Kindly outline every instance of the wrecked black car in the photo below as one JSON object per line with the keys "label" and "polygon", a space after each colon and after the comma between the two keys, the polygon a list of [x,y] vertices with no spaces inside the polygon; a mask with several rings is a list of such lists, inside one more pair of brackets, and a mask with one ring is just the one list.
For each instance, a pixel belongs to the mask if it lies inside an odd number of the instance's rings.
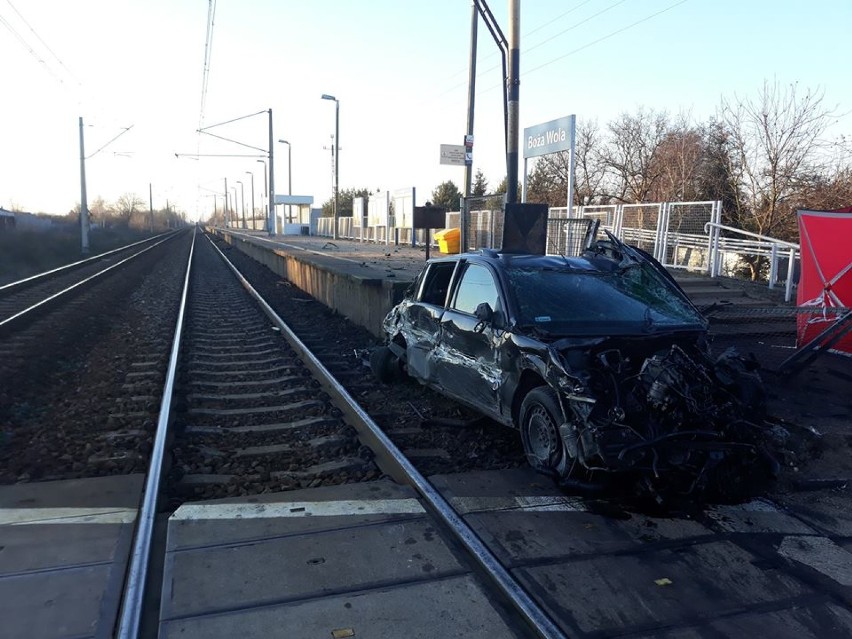
{"label": "wrecked black car", "polygon": [[490,250],[433,259],[427,264],[404,299],[385,318],[386,345],[373,352],[371,365],[379,380],[387,382],[405,374],[499,422],[519,429],[527,461],[536,469],[569,484],[584,485],[603,476],[631,476],[651,494],[702,495],[721,500],[739,501],[775,472],[777,466],[763,445],[765,396],[755,363],[730,350],[712,357],[705,319],[656,259],[609,236],[596,242],[579,257],[506,254]]}

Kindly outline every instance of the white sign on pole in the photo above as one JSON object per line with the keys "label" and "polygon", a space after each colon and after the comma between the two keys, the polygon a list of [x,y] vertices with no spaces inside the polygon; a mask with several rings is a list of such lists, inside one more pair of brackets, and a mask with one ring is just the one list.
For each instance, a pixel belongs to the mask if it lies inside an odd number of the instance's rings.
{"label": "white sign on pole", "polygon": [[450,145],[440,144],[440,164],[446,165],[465,166],[465,152],[466,150],[464,145]]}

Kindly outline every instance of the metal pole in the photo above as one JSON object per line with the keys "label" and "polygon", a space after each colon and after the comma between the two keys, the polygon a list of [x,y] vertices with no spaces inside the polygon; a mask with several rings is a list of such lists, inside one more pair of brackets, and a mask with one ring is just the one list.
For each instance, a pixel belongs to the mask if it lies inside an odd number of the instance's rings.
{"label": "metal pole", "polygon": [[228,189],[227,178],[224,178],[224,202],[225,206],[223,214],[225,228],[228,228],[228,223],[230,219],[229,204],[229,193]]}
{"label": "metal pole", "polygon": [[277,222],[275,213],[274,192],[274,167],[273,144],[273,128],[272,109],[268,109],[268,116],[269,120],[268,124],[269,166],[269,207],[268,232],[270,236],[276,235],[276,228]]}
{"label": "metal pole", "polygon": [[786,284],[785,289],[785,301],[787,302],[791,301],[795,262],[796,248],[790,248],[789,255]]}
{"label": "metal pole", "polygon": [[[292,175],[291,152],[291,144],[288,140],[280,139],[277,142],[287,145],[288,151],[288,195],[292,195]],[[288,223],[292,223],[292,204],[286,204],[286,219]]]}
{"label": "metal pole", "polygon": [[240,185],[241,199],[241,212],[242,228],[247,229],[245,210],[244,187],[243,182],[238,180],[236,183]]}
{"label": "metal pole", "polygon": [[[478,26],[479,12],[475,0],[471,5],[471,36],[469,62],[468,96],[467,115],[467,135],[474,135],[474,128],[476,69],[478,37]],[[465,166],[464,198],[461,203],[460,210],[460,244],[465,252],[467,245],[467,203],[471,194],[472,171],[472,164]]]}
{"label": "metal pole", "polygon": [[81,185],[80,220],[81,230],[81,251],[84,255],[89,253],[89,243],[88,234],[89,220],[87,204],[84,142],[83,123],[83,119],[80,115],[79,120],[80,167]]}
{"label": "metal pole", "polygon": [[322,94],[320,99],[327,100],[333,100],[335,103],[335,126],[334,143],[332,146],[332,153],[334,173],[333,196],[334,201],[333,222],[333,239],[338,239],[338,230],[339,212],[338,208],[339,202],[338,194],[339,190],[339,152],[340,148],[339,143],[339,100],[334,96],[326,94]]}
{"label": "metal pole", "polygon": [[[471,35],[469,61],[468,97],[467,110],[467,127],[466,132],[469,136],[474,134],[474,111],[475,97],[476,65],[478,26],[478,11],[476,5],[472,1],[471,22]],[[464,196],[469,197],[471,192],[472,174],[472,164],[465,164],[464,189]]]}
{"label": "metal pole", "polygon": [[[149,182],[149,203],[150,225],[150,230],[153,234],[154,221],[153,210],[152,187],[152,183]],[[215,200],[214,202],[214,212],[215,210]]]}
{"label": "metal pole", "polygon": [[252,226],[252,230],[255,230],[255,217],[256,213],[255,204],[255,190],[254,185],[253,172],[247,171],[246,173],[251,175],[251,212]]}
{"label": "metal pole", "polygon": [[[288,141],[287,145],[288,147],[288,195],[292,195],[292,173],[291,150],[291,145]],[[292,205],[288,205],[288,221],[292,222]]]}
{"label": "metal pole", "polygon": [[264,198],[268,197],[267,196],[268,188],[266,165],[266,161],[261,159],[255,161],[265,164],[264,165]]}
{"label": "metal pole", "polygon": [[508,40],[509,52],[509,66],[507,82],[508,94],[508,128],[507,151],[507,203],[513,204],[517,202],[518,162],[519,120],[519,57],[520,35],[520,0],[509,0],[509,36]]}
{"label": "metal pole", "polygon": [[567,218],[573,218],[573,202],[575,186],[574,181],[575,149],[576,125],[576,116],[572,114],[569,118],[569,130],[570,142],[567,174]]}
{"label": "metal pole", "polygon": [[335,152],[335,174],[334,197],[334,224],[333,239],[338,239],[339,211],[339,152],[340,148],[339,133],[339,100],[335,99],[335,142],[334,146]]}

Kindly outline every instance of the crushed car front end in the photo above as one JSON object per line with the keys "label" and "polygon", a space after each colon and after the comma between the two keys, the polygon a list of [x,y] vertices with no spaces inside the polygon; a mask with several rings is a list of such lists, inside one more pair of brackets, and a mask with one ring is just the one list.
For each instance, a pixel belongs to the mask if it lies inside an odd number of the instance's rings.
{"label": "crushed car front end", "polygon": [[554,471],[565,480],[591,474],[624,473],[637,476],[648,491],[661,494],[700,494],[716,500],[735,501],[745,498],[776,473],[776,464],[764,445],[764,394],[755,363],[730,350],[712,359],[700,335],[663,336],[656,339],[605,339],[592,343],[566,339],[551,346],[548,383],[557,390],[562,416],[558,431],[564,453]]}

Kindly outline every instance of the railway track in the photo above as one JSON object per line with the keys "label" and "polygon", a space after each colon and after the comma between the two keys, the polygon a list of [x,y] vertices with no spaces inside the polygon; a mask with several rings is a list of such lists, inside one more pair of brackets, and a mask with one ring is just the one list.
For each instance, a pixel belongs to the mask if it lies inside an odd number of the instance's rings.
{"label": "railway track", "polygon": [[[145,493],[118,636],[135,637],[141,624],[144,588],[150,557],[157,494],[161,493],[159,461],[170,455],[171,466],[165,490],[170,511],[189,500],[204,500],[368,481],[387,475],[415,488],[452,541],[469,552],[469,560],[497,597],[516,610],[539,636],[560,637],[560,631],[447,503],[304,344],[249,285],[232,264],[230,273],[220,252],[204,239],[195,243],[183,316],[179,319],[172,354]],[[165,452],[171,402],[175,402],[175,437],[169,453]]]}
{"label": "railway track", "polygon": [[157,405],[157,384],[165,369],[164,351],[168,347],[177,281],[172,275],[183,242],[188,250],[189,234],[167,236],[114,254],[104,262],[98,257],[79,269],[60,270],[63,289],[53,279],[54,272],[5,289],[18,292],[7,299],[15,302],[13,315],[5,315],[0,343],[0,478],[2,482],[73,479],[144,471]]}
{"label": "railway track", "polygon": [[[713,627],[723,636],[733,636],[763,614],[779,629],[790,623],[806,636],[829,636],[843,625],[846,591],[787,561],[788,547],[818,539],[839,549],[850,541],[826,522],[770,501],[667,518],[648,517],[598,500],[572,499],[525,469],[516,433],[486,422],[414,384],[377,388],[365,366],[364,351],[374,340],[326,310],[227,245],[217,243],[236,266],[228,266],[211,241],[197,233],[189,276],[178,276],[188,261],[184,250],[177,251],[152,274],[154,294],[140,295],[139,310],[160,294],[163,303],[146,318],[157,326],[119,355],[113,342],[107,418],[85,429],[66,427],[26,467],[14,466],[6,481],[137,473],[151,463],[117,636],[137,637],[143,615],[144,583],[159,585],[148,573],[160,545],[152,545],[157,508],[168,513],[186,504],[216,508],[222,497],[252,504],[274,496],[364,485],[383,485],[390,476],[415,490],[424,516],[440,521],[440,534],[479,585],[514,624],[514,636],[601,636],[612,631],[627,636],[651,636],[662,628],[688,628],[718,616],[723,620]],[[25,448],[0,448],[4,469]],[[675,605],[665,592],[670,583],[689,593]],[[238,269],[245,274],[266,300],[253,301]],[[56,331],[52,311],[40,320],[44,336]],[[286,585],[273,580],[263,584],[267,598]],[[93,311],[77,300],[79,326]],[[53,459],[38,477],[29,475],[46,458]],[[59,462],[55,447],[66,446],[69,458]],[[794,622],[784,616],[788,607],[797,611]],[[186,311],[174,319],[179,301]],[[626,600],[618,600],[626,583]]]}
{"label": "railway track", "polygon": [[175,425],[176,436],[169,490],[173,501],[244,495],[373,479],[381,474],[366,451],[362,451],[355,430],[346,424],[318,382],[282,336],[279,328],[261,311],[210,244],[204,239],[196,247],[176,398],[178,407]]}
{"label": "railway track", "polygon": [[91,284],[107,274],[171,238],[175,233],[169,233],[151,238],[8,284],[0,286],[0,334],[7,334],[16,327],[25,326],[41,313],[45,312],[49,307],[63,302],[67,296],[79,293],[81,288]]}

